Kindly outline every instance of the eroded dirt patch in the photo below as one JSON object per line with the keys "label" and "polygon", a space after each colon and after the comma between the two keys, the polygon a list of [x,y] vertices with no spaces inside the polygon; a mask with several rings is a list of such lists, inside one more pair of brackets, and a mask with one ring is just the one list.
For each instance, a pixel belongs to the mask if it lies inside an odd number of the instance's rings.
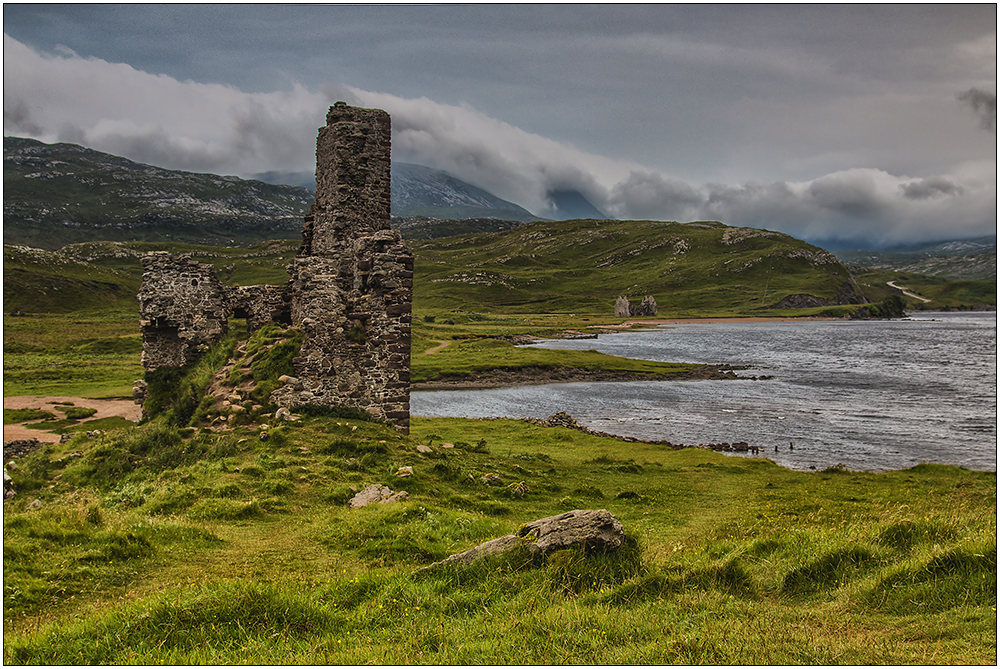
{"label": "eroded dirt patch", "polygon": [[[96,413],[84,422],[117,416],[136,423],[141,419],[141,407],[135,404],[132,399],[93,399],[65,396],[15,396],[4,398],[4,409],[38,409],[48,411],[60,418],[59,404],[71,402],[73,406],[96,409]],[[60,435],[42,430],[26,428],[27,424],[39,422],[36,419],[22,423],[3,425],[3,442],[21,439],[35,438],[42,442],[59,443]]]}

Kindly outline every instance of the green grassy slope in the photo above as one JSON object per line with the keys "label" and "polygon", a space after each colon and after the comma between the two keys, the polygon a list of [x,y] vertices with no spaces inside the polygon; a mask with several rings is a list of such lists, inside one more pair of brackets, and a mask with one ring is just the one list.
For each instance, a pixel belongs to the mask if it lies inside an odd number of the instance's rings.
{"label": "green grassy slope", "polygon": [[707,222],[683,224],[648,221],[578,221],[528,223],[507,232],[410,242],[418,259],[415,287],[421,306],[445,309],[477,304],[479,309],[504,311],[605,313],[612,309],[617,296],[624,294],[635,300],[653,294],[662,313],[677,315],[747,313],[772,306],[791,295],[806,294],[830,304],[837,304],[852,281],[848,270],[830,253],[784,234]]}
{"label": "green grassy slope", "polygon": [[[20,460],[13,474],[18,495],[4,506],[4,662],[10,664],[989,664],[996,662],[996,473],[924,465],[893,473],[792,472],[765,460],[734,458],[699,449],[671,450],[512,421],[414,420],[411,437],[359,420],[314,417],[279,428],[245,424],[224,432],[173,431],[157,424],[89,437],[84,434]],[[432,574],[415,574],[415,569],[514,530],[522,523],[576,508],[606,508],[622,522],[631,541],[615,556],[563,551],[541,561],[520,554]],[[374,482],[410,493],[406,503],[349,510],[351,491]],[[481,482],[486,473],[499,475],[501,486]],[[403,464],[414,468],[410,478],[394,476]]]}
{"label": "green grassy slope", "polygon": [[[77,434],[67,443],[44,447],[10,468],[18,496],[4,502],[4,663],[11,664],[996,664],[996,474],[928,464],[891,473],[792,472],[765,460],[729,457],[702,449],[674,450],[508,420],[413,419],[411,436],[355,418],[305,416],[301,423],[275,425],[268,406],[219,417],[187,396],[193,427],[171,428],[161,419],[88,437],[88,422],[61,427]],[[66,297],[52,302],[62,312],[4,318],[5,394],[127,395],[132,380],[141,376],[137,312],[132,308],[74,310]],[[429,323],[418,291],[414,354],[426,375],[509,360],[516,350],[495,336],[587,327],[612,318],[471,314],[468,304]],[[631,540],[620,554],[589,556],[568,550],[541,561],[518,555],[430,575],[414,574],[417,568],[516,529],[520,524],[575,508],[606,508],[621,520]],[[65,294],[85,295],[91,277],[138,277],[137,245],[96,244],[70,249],[67,261],[10,264],[42,278],[44,269],[77,281]],[[239,282],[278,281],[295,243],[249,249],[191,249]],[[409,492],[409,502],[353,511],[345,505],[355,490],[372,482]],[[209,355],[179,388],[193,388],[225,361]],[[501,477],[498,487],[481,481],[487,472]],[[413,466],[413,477],[396,477],[400,466]],[[208,418],[231,429],[205,430]]]}
{"label": "green grassy slope", "polygon": [[131,263],[124,266],[102,266],[75,258],[69,254],[54,253],[35,248],[5,245],[3,270],[4,313],[57,313],[93,308],[103,309],[113,307],[138,309],[137,294],[141,280],[141,267],[137,258]]}
{"label": "green grassy slope", "polygon": [[876,300],[880,300],[889,295],[897,292],[887,284],[891,281],[907,290],[930,300],[926,303],[911,297],[903,296],[909,310],[929,310],[958,308],[959,309],[990,307],[995,308],[997,304],[997,280],[952,280],[939,276],[931,276],[909,272],[904,272],[857,267],[851,267],[856,279],[867,295]]}

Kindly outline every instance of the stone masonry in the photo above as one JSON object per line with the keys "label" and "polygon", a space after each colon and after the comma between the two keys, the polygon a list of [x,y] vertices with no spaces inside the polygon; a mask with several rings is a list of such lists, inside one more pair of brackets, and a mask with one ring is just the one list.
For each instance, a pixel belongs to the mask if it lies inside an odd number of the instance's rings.
{"label": "stone masonry", "polygon": [[211,265],[198,263],[187,257],[177,257],[165,252],[152,252],[143,257],[143,280],[138,297],[140,308],[140,328],[143,338],[142,364],[148,370],[170,367],[183,367],[192,363],[206,350],[228,332],[228,310],[225,286],[220,283]]}
{"label": "stone masonry", "polygon": [[391,119],[385,111],[355,108],[339,102],[329,110],[326,126],[320,129],[317,144],[316,199],[303,227],[303,242],[289,270],[291,278],[285,286],[224,287],[218,282],[210,266],[160,253],[146,258],[140,300],[143,329],[143,360],[146,370],[191,364],[199,352],[225,335],[227,316],[245,317],[251,331],[271,322],[295,325],[306,335],[298,356],[294,359],[295,377],[272,394],[271,401],[287,408],[314,405],[360,409],[409,431],[410,337],[413,257],[397,232],[390,228]]}
{"label": "stone masonry", "polygon": [[647,296],[637,305],[631,305],[629,300],[626,296],[620,295],[617,299],[615,305],[615,317],[653,316],[658,315],[658,308],[655,299],[651,296]]}

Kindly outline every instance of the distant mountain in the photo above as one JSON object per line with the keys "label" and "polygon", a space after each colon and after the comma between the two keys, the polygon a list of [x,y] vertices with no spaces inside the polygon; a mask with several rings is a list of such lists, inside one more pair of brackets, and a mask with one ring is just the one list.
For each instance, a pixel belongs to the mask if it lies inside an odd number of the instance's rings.
{"label": "distant mountain", "polygon": [[302,228],[302,220],[315,196],[305,188],[270,184],[235,177],[167,170],[71,144],[46,144],[30,139],[4,137],[4,183],[3,220],[4,242],[54,250],[68,243],[99,240],[118,241],[171,241],[223,245],[240,245],[267,239],[298,238]]}
{"label": "distant mountain", "polygon": [[949,241],[897,247],[890,251],[851,250],[847,251],[836,251],[835,255],[843,262],[875,269],[890,270],[963,280],[987,280],[997,278],[997,237],[993,235],[970,239]]}
{"label": "distant mountain", "polygon": [[586,199],[580,192],[573,190],[553,190],[548,193],[547,197],[556,209],[556,214],[550,217],[554,220],[589,219],[605,220],[609,218]]}
{"label": "distant mountain", "polygon": [[[314,200],[314,174],[307,172],[265,172],[252,179],[170,170],[140,163],[73,144],[46,144],[32,139],[4,137],[4,241],[53,251],[67,244],[100,240],[115,241],[175,242],[234,246],[272,239],[298,239],[303,217]],[[521,207],[442,171],[417,164],[392,163],[391,210],[404,235],[427,239],[449,235],[506,230],[521,222],[544,220]],[[607,218],[577,191],[554,191],[548,194],[558,218],[603,219]]]}
{"label": "distant mountain", "polygon": [[490,218],[519,221],[532,221],[540,219],[521,207],[465,182],[443,171],[415,164],[393,162],[391,170],[391,207],[394,216],[403,217],[420,216],[443,219]]}
{"label": "distant mountain", "polygon": [[[405,219],[415,217],[443,220],[484,219],[489,218],[523,222],[541,220],[595,219],[609,219],[579,192],[574,190],[554,190],[547,193],[547,198],[556,212],[545,218],[536,216],[514,203],[507,201],[441,170],[411,163],[393,162],[391,177],[391,203],[393,215]],[[311,189],[315,187],[314,175],[306,172],[272,172],[259,173],[254,177],[269,183],[300,185]]]}
{"label": "distant mountain", "polygon": [[955,255],[996,251],[997,245],[997,235],[988,235],[975,238],[904,245],[900,245],[884,248],[883,251],[895,253],[925,253],[933,255]]}

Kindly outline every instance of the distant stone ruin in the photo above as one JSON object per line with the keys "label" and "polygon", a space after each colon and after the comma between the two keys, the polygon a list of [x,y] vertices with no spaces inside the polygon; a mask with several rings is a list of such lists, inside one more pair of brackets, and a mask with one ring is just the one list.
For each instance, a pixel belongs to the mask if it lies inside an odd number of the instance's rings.
{"label": "distant stone ruin", "polygon": [[143,346],[142,361],[146,371],[188,366],[228,332],[228,317],[245,318],[251,332],[270,322],[297,327],[305,337],[294,363],[295,376],[271,394],[271,402],[288,409],[309,405],[362,409],[408,433],[413,256],[390,223],[391,118],[382,110],[356,108],[339,101],[328,111],[326,127],[320,128],[317,142],[316,199],[305,220],[302,243],[289,270],[290,280],[283,286],[266,285],[229,287],[220,283],[212,266],[162,252],[149,254],[143,259],[144,271],[139,297]]}
{"label": "distant stone ruin", "polygon": [[620,295],[617,299],[615,305],[615,317],[622,317],[649,316],[656,316],[658,313],[658,308],[655,299],[651,296],[647,296],[637,305],[631,305],[628,298]]}

